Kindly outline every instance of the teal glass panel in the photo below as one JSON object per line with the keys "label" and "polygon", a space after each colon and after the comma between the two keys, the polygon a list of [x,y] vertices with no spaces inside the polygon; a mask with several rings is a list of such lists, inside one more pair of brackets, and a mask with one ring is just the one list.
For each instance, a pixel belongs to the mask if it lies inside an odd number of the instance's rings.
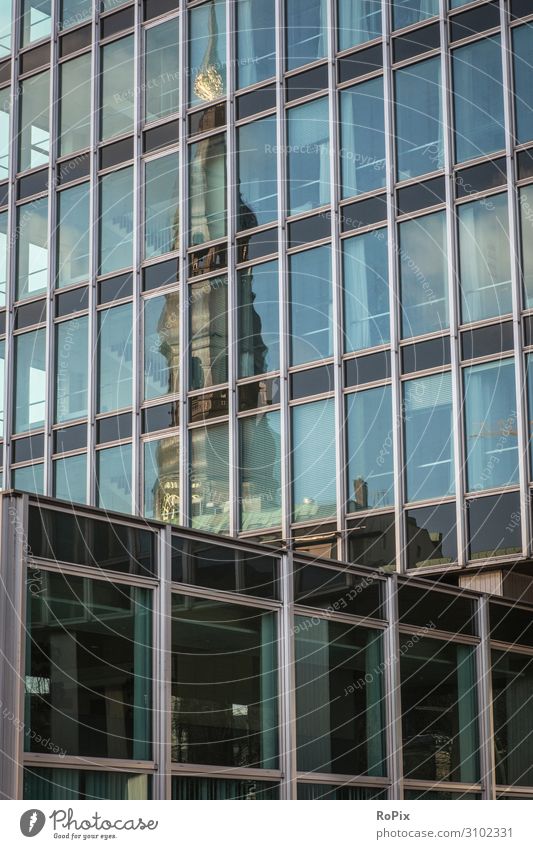
{"label": "teal glass panel", "polygon": [[399,228],[400,247],[399,252],[400,270],[402,339],[446,329],[449,325],[448,304],[448,271],[446,237],[446,212],[439,212],[400,223]]}
{"label": "teal glass panel", "polygon": [[21,206],[17,207],[17,226],[18,238],[16,242],[16,299],[21,300],[46,291],[48,278],[48,198],[44,197]]}
{"label": "teal glass panel", "polygon": [[54,497],[76,504],[83,504],[87,502],[87,494],[86,490],[87,480],[87,454],[81,454],[64,458],[54,461],[53,467],[54,481]]}
{"label": "teal glass panel", "polygon": [[19,433],[44,427],[46,387],[45,329],[41,329],[15,337],[15,374],[14,432]]}
{"label": "teal glass panel", "polygon": [[49,118],[50,84],[50,73],[46,71],[30,77],[20,83],[19,153],[18,171],[22,171],[48,164],[50,139]]}
{"label": "teal glass panel", "polygon": [[0,59],[6,58],[10,56],[11,50],[12,26],[12,9],[10,3],[5,3],[0,10]]}
{"label": "teal glass panel", "polygon": [[134,37],[131,35],[112,42],[101,48],[101,121],[100,134],[101,140],[105,141],[117,135],[133,131],[135,93],[134,78]]}
{"label": "teal glass panel", "polygon": [[0,90],[0,180],[8,179],[9,173],[10,151],[10,120],[11,104],[12,100],[11,95],[11,88],[7,87]]}
{"label": "teal glass panel", "polygon": [[389,343],[390,337],[390,319],[388,273],[387,228],[383,228],[347,239],[342,242],[342,261],[344,308],[344,340],[345,352],[349,352],[381,345]]}
{"label": "teal glass panel", "polygon": [[57,287],[59,288],[87,281],[89,276],[90,230],[90,184],[87,182],[58,193],[57,250]]}
{"label": "teal glass panel", "polygon": [[190,328],[190,389],[201,389],[227,382],[228,376],[228,314],[227,310],[228,282],[226,277],[217,277],[206,281],[191,285],[190,290],[189,310]]}
{"label": "teal glass panel", "polygon": [[224,96],[226,91],[226,0],[207,0],[209,1],[189,11],[189,101],[191,106],[209,102]]}
{"label": "teal glass panel", "polygon": [[327,0],[286,0],[286,21],[287,69],[291,70],[319,59],[327,55],[328,23],[327,16]]}
{"label": "teal glass panel", "polygon": [[533,139],[533,23],[531,22],[512,30],[514,74],[515,109],[516,123],[516,140],[519,144]]}
{"label": "teal glass panel", "polygon": [[99,227],[100,243],[99,264],[100,274],[104,275],[112,273],[121,269],[131,267],[133,262],[133,169],[129,167],[108,174],[100,179],[100,210]]}
{"label": "teal glass panel", "polygon": [[390,386],[382,386],[348,395],[346,401],[347,429],[348,512],[372,508],[380,508],[394,504],[394,482],[392,440],[393,426],[391,390]]}
{"label": "teal glass panel", "polygon": [[5,340],[1,340],[0,343],[0,438],[4,438],[4,398],[5,376]]}
{"label": "teal glass panel", "polygon": [[240,447],[240,528],[244,531],[267,527],[274,527],[281,524],[281,448],[280,415],[279,410],[241,419],[239,425]]}
{"label": "teal glass panel", "polygon": [[79,150],[84,150],[90,146],[91,86],[91,53],[86,53],[59,65],[59,155],[63,156],[71,154]]}
{"label": "teal glass panel", "polygon": [[154,518],[169,523],[178,524],[180,519],[179,468],[179,437],[175,435],[166,438],[144,443],[144,515],[148,518]]}
{"label": "teal glass panel", "polygon": [[331,277],[331,247],[326,245],[296,254],[290,257],[290,311],[291,333],[290,337],[291,357],[291,365],[298,365],[328,357],[333,354],[333,291]]}
{"label": "teal glass panel", "polygon": [[132,321],[132,304],[125,304],[121,306],[104,310],[98,313],[98,412],[103,413],[131,406],[132,400],[132,360],[133,354]]}
{"label": "teal glass panel", "polygon": [[275,0],[263,0],[259,3],[254,0],[236,0],[237,20],[236,34],[237,40],[237,87],[240,88],[255,84],[275,76],[276,70],[275,37]]}
{"label": "teal glass panel", "polygon": [[82,316],[56,325],[55,369],[56,373],[55,423],[62,423],[87,416],[88,394],[88,316]]}
{"label": "teal glass panel", "polygon": [[90,19],[92,10],[92,0],[61,0],[60,9],[59,21],[61,29],[66,29],[81,23]]}
{"label": "teal glass panel", "polygon": [[191,465],[191,480],[190,511],[192,527],[212,532],[227,532],[229,525],[229,444],[228,423],[191,430],[190,437]]}
{"label": "teal glass panel", "polygon": [[97,506],[108,510],[131,514],[132,510],[132,444],[125,444],[101,450],[97,452],[96,474],[97,478]]}
{"label": "teal glass panel", "polygon": [[398,29],[409,26],[439,14],[439,0],[392,0],[393,18],[393,23],[394,29]]}
{"label": "teal glass panel", "polygon": [[20,467],[12,470],[13,488],[26,492],[38,494],[44,494],[44,463],[36,463],[30,466]]}
{"label": "teal glass panel", "polygon": [[7,276],[8,248],[8,214],[7,211],[0,213],[0,306],[5,306],[6,302]]}
{"label": "teal glass panel", "polygon": [[52,0],[21,0],[21,46],[24,47],[35,41],[45,38],[51,34],[51,12]]}
{"label": "teal glass panel", "polygon": [[238,329],[239,377],[249,377],[279,370],[279,274],[277,261],[273,261],[238,272]]}
{"label": "teal glass panel", "polygon": [[414,380],[403,383],[404,400],[405,438],[405,458],[407,501],[416,501],[446,496],[455,493],[453,441],[454,421],[452,403],[452,380],[450,372]]}
{"label": "teal glass panel", "polygon": [[291,109],[287,111],[288,131],[288,179],[289,213],[294,214],[307,211],[330,203],[330,162],[328,98],[322,98]]}
{"label": "teal glass panel", "polygon": [[298,406],[292,408],[292,494],[293,520],[297,522],[307,520],[311,521],[334,516],[336,510],[335,418],[334,402],[332,398]]}
{"label": "teal glass panel", "polygon": [[398,179],[404,180],[444,168],[442,112],[441,63],[438,57],[403,68],[395,73],[396,113],[396,148]]}
{"label": "teal glass panel", "polygon": [[338,50],[344,50],[380,36],[382,31],[381,10],[381,0],[342,0],[338,0]]}
{"label": "teal glass panel", "polygon": [[178,196],[179,160],[177,152],[169,155],[147,162],[145,168],[145,191],[144,195],[145,209],[145,228],[144,232],[145,242],[144,252],[146,258],[152,258],[179,249],[179,209]]}
{"label": "teal glass panel", "polygon": [[505,149],[501,40],[498,35],[490,38],[479,40],[453,51],[452,55],[455,125],[455,154],[457,163]]}
{"label": "teal glass panel", "polygon": [[179,338],[179,291],[174,291],[167,294],[143,300],[144,329],[144,399],[148,400],[179,391],[179,361],[180,357]]}
{"label": "teal glass panel", "polygon": [[519,190],[518,195],[520,210],[522,273],[524,290],[525,308],[533,308],[533,186],[524,186]]}
{"label": "teal glass panel", "polygon": [[145,122],[161,119],[175,113],[179,110],[179,19],[177,17],[145,30],[145,49],[144,72],[145,96]]}
{"label": "teal glass panel", "polygon": [[383,87],[383,77],[378,77],[341,91],[340,96],[341,126],[341,146],[340,151],[342,186],[342,197],[346,198],[383,187],[386,177],[385,142]]}
{"label": "teal glass panel", "polygon": [[238,169],[238,229],[243,230],[277,220],[278,213],[276,124],[275,117],[267,117],[237,128]]}
{"label": "teal glass panel", "polygon": [[195,245],[225,237],[227,230],[226,215],[227,211],[226,138],[224,133],[209,137],[190,146],[189,192],[190,244]]}

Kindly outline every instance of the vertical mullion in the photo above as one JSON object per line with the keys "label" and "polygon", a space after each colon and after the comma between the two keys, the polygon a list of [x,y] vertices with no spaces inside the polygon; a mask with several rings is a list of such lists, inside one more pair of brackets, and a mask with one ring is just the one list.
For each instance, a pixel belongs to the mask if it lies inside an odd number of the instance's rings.
{"label": "vertical mullion", "polygon": [[89,350],[88,395],[87,469],[87,503],[96,505],[96,456],[95,449],[96,437],[95,418],[97,407],[98,352],[100,342],[98,335],[97,292],[96,278],[98,273],[99,241],[99,217],[100,213],[98,173],[98,140],[101,117],[100,112],[100,51],[98,38],[99,16],[97,4],[93,5],[92,29],[92,56],[91,105],[92,119],[90,123],[90,179],[91,183],[90,198],[90,224],[91,230],[89,271],[90,275],[89,294],[88,335]]}
{"label": "vertical mullion", "polygon": [[140,437],[140,408],[142,389],[141,371],[143,364],[141,349],[141,301],[140,268],[143,256],[143,209],[142,205],[144,168],[142,160],[142,122],[143,118],[142,95],[144,89],[142,83],[142,63],[143,37],[141,14],[141,7],[138,2],[135,6],[134,39],[134,90],[136,94],[134,101],[134,153],[133,176],[134,195],[133,204],[133,281],[132,326],[133,341],[132,350],[132,468],[132,498],[133,512],[142,515],[143,507],[141,486],[142,448]]}
{"label": "vertical mullion", "polygon": [[179,242],[180,246],[179,279],[178,283],[180,295],[180,317],[179,342],[181,351],[179,369],[179,442],[180,464],[179,486],[180,490],[180,523],[185,526],[190,525],[189,512],[189,496],[191,475],[188,424],[187,392],[188,388],[189,330],[188,324],[190,303],[188,285],[187,251],[189,220],[188,187],[187,105],[188,99],[188,78],[184,71],[188,66],[188,53],[187,32],[188,14],[186,8],[186,0],[182,0],[179,20],[180,80],[180,120],[179,172],[180,227]]}
{"label": "vertical mullion", "polygon": [[155,746],[153,757],[159,767],[154,776],[154,799],[171,799],[171,614],[171,564],[172,538],[170,525],[165,525],[159,532],[157,538],[159,584],[153,594],[156,602],[154,606],[154,637],[155,675],[153,696],[155,721],[153,730]]}
{"label": "vertical mullion", "polygon": [[236,194],[237,190],[235,112],[235,74],[236,62],[234,61],[235,3],[227,0],[226,5],[226,84],[227,88],[226,115],[227,201],[228,296],[227,308],[228,312],[227,330],[228,338],[228,408],[229,416],[228,426],[229,448],[229,497],[230,501],[229,520],[229,535],[236,535],[240,527],[239,452],[236,392],[237,364],[237,278],[235,266],[235,235],[237,228],[236,216],[237,212]]}
{"label": "vertical mullion", "polygon": [[386,613],[388,625],[384,635],[384,660],[386,668],[385,677],[386,731],[388,774],[391,782],[390,789],[390,799],[403,799],[402,720],[400,661],[399,622],[397,598],[398,582],[398,575],[392,575],[384,582]]}
{"label": "vertical mullion", "polygon": [[293,555],[291,551],[282,554],[280,563],[281,573],[282,605],[279,634],[280,646],[279,656],[280,660],[281,713],[280,720],[280,737],[281,751],[280,764],[283,776],[281,786],[281,798],[287,800],[295,800],[297,796],[297,748],[295,695],[296,697],[294,646],[294,610],[293,587]]}
{"label": "vertical mullion", "polygon": [[483,798],[489,800],[495,799],[495,764],[493,710],[491,672],[492,668],[491,659],[490,636],[489,601],[488,595],[482,595],[477,600],[478,612],[478,623],[480,642],[476,649],[476,669],[479,686],[477,694],[479,708],[480,758],[481,779],[483,787]]}

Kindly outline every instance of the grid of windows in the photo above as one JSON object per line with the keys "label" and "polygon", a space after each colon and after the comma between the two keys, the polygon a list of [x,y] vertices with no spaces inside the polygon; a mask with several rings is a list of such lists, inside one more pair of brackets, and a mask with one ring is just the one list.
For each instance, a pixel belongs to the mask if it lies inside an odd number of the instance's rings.
{"label": "grid of windows", "polygon": [[[513,544],[497,550],[531,555],[528,447],[530,428],[521,395],[532,338],[533,282],[533,101],[531,82],[533,16],[502,3],[450,2],[443,21],[437,0],[415,3],[396,0],[382,20],[381,3],[332,0],[145,1],[141,8],[128,1],[20,0],[17,21],[0,11],[0,335],[3,335],[3,484],[28,487],[223,533],[289,541],[330,554],[403,569],[462,564],[475,557],[475,516],[489,516],[505,530],[512,520],[503,507],[494,516],[489,500],[503,486],[523,514]],[[379,557],[363,519],[384,541]],[[414,531],[427,542],[415,556]]]}

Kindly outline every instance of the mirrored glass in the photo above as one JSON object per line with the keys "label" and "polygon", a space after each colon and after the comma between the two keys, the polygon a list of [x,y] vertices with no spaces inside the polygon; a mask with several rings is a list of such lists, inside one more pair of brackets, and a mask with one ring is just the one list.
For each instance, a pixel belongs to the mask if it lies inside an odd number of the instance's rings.
{"label": "mirrored glass", "polygon": [[45,330],[41,329],[15,337],[15,391],[13,429],[17,433],[41,428],[44,424],[45,408],[46,382]]}
{"label": "mirrored glass", "polygon": [[86,53],[59,65],[59,155],[64,156],[90,147],[91,85],[91,53]]}
{"label": "mirrored glass", "polygon": [[177,152],[148,162],[145,167],[145,191],[144,195],[145,209],[145,258],[151,258],[179,249],[179,214],[178,193],[179,161]]}
{"label": "mirrored glass", "polygon": [[144,300],[143,305],[144,327],[144,399],[148,400],[179,391],[179,360],[180,356],[179,339],[179,293],[174,291],[161,296]]}
{"label": "mirrored glass", "polygon": [[57,272],[56,284],[59,288],[83,282],[89,278],[90,226],[90,183],[84,183],[58,193],[57,250]]}
{"label": "mirrored glass", "polygon": [[86,453],[57,460],[53,464],[54,486],[54,497],[67,501],[73,504],[82,504],[86,503],[86,492],[87,458]]}
{"label": "mirrored glass", "polygon": [[239,360],[239,377],[249,377],[279,370],[279,285],[277,260],[267,263],[254,266],[238,273],[238,338]]}
{"label": "mirrored glass", "polygon": [[385,183],[385,139],[383,93],[383,78],[379,77],[340,92],[341,128],[341,146],[340,153],[342,177],[342,197],[345,198],[383,187]]}
{"label": "mirrored glass", "polygon": [[21,45],[24,47],[33,42],[42,38],[49,36],[51,32],[51,12],[52,0],[21,0]]}
{"label": "mirrored glass", "polygon": [[223,96],[226,90],[226,0],[208,0],[208,2],[190,10],[189,15],[189,101],[191,106],[215,100]]}
{"label": "mirrored glass", "polygon": [[220,424],[192,430],[190,434],[191,468],[190,514],[192,527],[216,533],[227,532],[229,525],[229,437],[227,424]]}
{"label": "mirrored glass", "polygon": [[17,207],[17,218],[18,238],[16,244],[16,298],[20,300],[45,291],[47,287],[48,267],[48,198],[45,197]]}
{"label": "mirrored glass", "polygon": [[419,22],[431,17],[439,14],[439,0],[392,0],[393,14],[393,23],[394,29],[399,29]]}
{"label": "mirrored glass", "polygon": [[515,106],[517,143],[523,143],[533,138],[533,21],[512,30],[514,74]]}
{"label": "mirrored glass", "polygon": [[262,0],[259,4],[253,0],[237,0],[237,87],[241,88],[258,83],[274,76],[276,72],[275,49],[275,0]]}
{"label": "mirrored glass", "polygon": [[442,114],[441,64],[439,58],[433,58],[404,68],[395,72],[396,113],[396,148],[398,179],[403,180],[442,169],[444,165]]}
{"label": "mirrored glass", "polygon": [[224,383],[228,378],[228,319],[227,310],[228,282],[226,277],[217,277],[200,283],[194,284],[190,287],[190,389],[199,389]]}
{"label": "mirrored glass", "polygon": [[404,400],[405,452],[404,462],[406,473],[406,493],[408,501],[416,501],[452,495],[455,490],[453,452],[453,439],[454,421],[452,403],[452,385],[451,372],[440,374],[405,382],[403,386]]}
{"label": "mirrored glass", "polygon": [[333,295],[331,277],[331,249],[328,244],[314,249],[295,254],[290,257],[290,331],[291,365],[297,365],[331,356],[333,352]]}
{"label": "mirrored glass", "polygon": [[311,521],[335,515],[336,507],[335,415],[333,399],[329,399],[292,407],[292,485],[293,515],[294,521]]}
{"label": "mirrored glass", "polygon": [[403,222],[399,225],[399,248],[401,303],[402,339],[446,329],[449,325],[448,310],[448,271],[446,239],[446,217],[444,211]]}
{"label": "mirrored glass", "polygon": [[144,515],[148,518],[154,518],[169,523],[179,524],[180,514],[179,471],[179,437],[175,435],[162,439],[144,443]]}
{"label": "mirrored glass", "polygon": [[455,118],[455,154],[457,163],[505,148],[504,129],[501,41],[499,35],[490,38],[479,40],[453,51],[454,108]]}
{"label": "mirrored glass", "polygon": [[145,122],[159,119],[175,113],[179,110],[179,18],[176,17],[159,25],[149,28],[145,32],[144,80],[145,88]]}
{"label": "mirrored glass", "polygon": [[345,353],[389,343],[390,337],[387,237],[386,227],[347,239],[342,242],[342,261],[344,304],[344,339]]}
{"label": "mirrored glass", "polygon": [[347,445],[348,511],[353,512],[364,509],[385,507],[394,503],[394,489],[392,439],[393,428],[391,390],[390,385],[371,389],[348,395],[346,399],[347,431]]}
{"label": "mirrored glass", "polygon": [[381,0],[362,0],[356,3],[351,0],[338,0],[338,50],[344,50],[352,46],[356,46],[374,38],[381,36],[382,27],[381,18]]}
{"label": "mirrored glass", "polygon": [[227,228],[226,215],[227,206],[226,187],[226,134],[212,136],[190,146],[189,192],[190,244],[195,245],[225,237]]}
{"label": "mirrored glass", "polygon": [[238,185],[238,229],[242,230],[268,223],[277,219],[278,215],[276,117],[268,117],[239,127],[237,131]]}
{"label": "mirrored glass", "polygon": [[134,85],[134,37],[131,35],[105,45],[101,50],[101,117],[100,137],[103,142],[119,134],[131,132],[133,128],[135,92]]}
{"label": "mirrored glass", "polygon": [[327,17],[327,0],[286,0],[287,69],[291,70],[302,65],[312,62],[327,55],[328,22]]}
{"label": "mirrored glass", "polygon": [[8,179],[9,173],[10,151],[10,134],[9,130],[11,106],[11,87],[3,88],[0,92],[0,180],[4,180]]}
{"label": "mirrored glass", "polygon": [[291,109],[287,111],[288,129],[288,179],[289,213],[294,214],[306,211],[330,203],[330,166],[328,98],[321,98]]}
{"label": "mirrored glass", "polygon": [[100,179],[100,205],[99,230],[100,242],[99,265],[100,274],[104,275],[112,273],[120,269],[131,267],[133,260],[133,169],[130,167],[110,173]]}
{"label": "mirrored glass", "polygon": [[19,156],[19,171],[24,171],[30,168],[34,168],[48,163],[50,138],[49,129],[50,76],[48,71],[28,78],[20,83]]}
{"label": "mirrored glass", "polygon": [[56,325],[55,371],[56,369],[55,423],[64,422],[87,416],[88,392],[88,316],[82,316]]}
{"label": "mirrored glass", "polygon": [[239,423],[240,453],[240,526],[243,531],[276,526],[281,523],[281,447],[280,414],[277,410],[242,419]]}
{"label": "mirrored glass", "polygon": [[96,473],[97,506],[114,511],[131,514],[132,510],[132,444],[127,444],[101,450],[97,452]]}
{"label": "mirrored glass", "polygon": [[103,310],[98,313],[98,413],[109,412],[131,406],[132,401],[132,366],[133,350],[132,327],[132,304],[125,304],[117,307]]}

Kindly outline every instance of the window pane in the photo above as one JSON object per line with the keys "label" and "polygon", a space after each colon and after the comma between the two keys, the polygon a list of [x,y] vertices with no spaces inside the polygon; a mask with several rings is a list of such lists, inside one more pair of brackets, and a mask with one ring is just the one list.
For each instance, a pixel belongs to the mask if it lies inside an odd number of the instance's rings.
{"label": "window pane", "polygon": [[342,91],[340,95],[341,123],[341,147],[340,154],[342,174],[342,194],[344,198],[383,187],[385,183],[385,148],[383,92],[383,78],[379,77]]}
{"label": "window pane", "polygon": [[15,392],[14,431],[18,433],[44,427],[46,383],[45,347],[45,329],[35,331],[15,337]]}
{"label": "window pane", "polygon": [[180,518],[179,471],[179,436],[173,436],[160,440],[144,443],[144,515],[148,518],[155,518],[165,522],[178,523]]}
{"label": "window pane", "polygon": [[114,771],[110,772],[82,770],[72,770],[43,767],[24,768],[24,799],[85,800],[101,799],[132,800],[149,799],[150,775]]}
{"label": "window pane", "polygon": [[455,121],[455,141],[456,161],[460,162],[505,148],[504,131],[502,70],[501,58],[500,37],[496,36],[472,43],[453,52],[454,103]]}
{"label": "window pane", "polygon": [[441,91],[440,58],[434,58],[397,71],[395,75],[396,101],[396,144],[398,179],[403,180],[440,169],[444,166]]}
{"label": "window pane", "polygon": [[327,0],[286,0],[286,25],[287,47],[287,66],[288,70],[314,61],[327,55],[328,26],[327,21]]}
{"label": "window pane", "polygon": [[440,497],[453,494],[455,490],[453,459],[453,433],[452,388],[451,373],[444,373],[404,383],[405,457],[407,501],[415,501]]}
{"label": "window pane", "polygon": [[85,281],[89,278],[90,228],[90,183],[83,183],[67,190],[60,192],[58,196],[58,231],[57,284],[59,288]]}
{"label": "window pane", "polygon": [[116,135],[133,131],[134,105],[134,37],[132,35],[105,45],[101,51],[101,140],[106,140]]}
{"label": "window pane", "polygon": [[97,506],[110,510],[130,514],[132,510],[132,448],[131,443],[97,451]]}
{"label": "window pane", "polygon": [[150,258],[172,251],[179,250],[179,224],[178,187],[179,163],[178,154],[174,153],[146,163],[145,170],[145,258]]}
{"label": "window pane", "polygon": [[132,304],[124,305],[99,312],[98,317],[98,412],[108,412],[131,406],[132,401],[132,358],[133,354],[132,331]]}
{"label": "window pane", "polygon": [[12,20],[12,14],[11,3],[6,3],[0,10],[0,58],[2,59],[8,57],[11,52]]}
{"label": "window pane", "polygon": [[51,31],[51,0],[22,0],[21,39],[21,45],[24,47],[32,42],[50,35]]}
{"label": "window pane", "polygon": [[297,736],[297,765],[299,770],[344,774],[384,775],[386,767],[385,760],[383,675],[371,673],[380,667],[382,660],[382,639],[379,632],[315,618],[309,631],[309,619],[298,615],[295,619],[295,649]]}
{"label": "window pane", "polygon": [[462,302],[462,322],[469,322],[512,312],[510,256],[508,225],[507,195],[506,193],[459,206],[459,259]]}
{"label": "window pane", "polygon": [[87,463],[87,456],[84,454],[54,461],[54,497],[74,503],[86,504],[86,485]]}
{"label": "window pane", "polygon": [[91,18],[92,0],[61,0],[60,25],[62,29],[66,29],[80,23]]}
{"label": "window pane", "polygon": [[495,363],[489,363],[467,368],[464,374],[466,447],[467,453],[467,487],[470,491],[490,489],[519,482],[518,463],[514,359],[506,359]]}
{"label": "window pane", "polygon": [[402,338],[407,338],[448,328],[448,288],[446,234],[446,219],[444,211],[405,222],[399,224],[400,252],[399,250],[402,324]]}
{"label": "window pane", "polygon": [[151,755],[151,593],[145,589],[56,573],[39,574],[39,593],[30,592],[36,576],[30,571],[28,578],[27,670],[26,675],[26,722],[35,733],[24,737],[29,751],[50,753],[50,740],[63,754],[102,757],[146,759]]}
{"label": "window pane", "polygon": [[5,376],[5,342],[3,339],[0,343],[0,438],[4,438],[4,398]]}
{"label": "window pane", "polygon": [[20,84],[21,105],[19,147],[19,170],[23,171],[48,163],[49,153],[49,118],[50,80],[49,71],[42,73],[24,80]]}
{"label": "window pane", "polygon": [[17,208],[17,228],[18,236],[16,249],[17,253],[17,264],[16,297],[20,300],[45,291],[47,287],[48,267],[48,199],[45,197]]}
{"label": "window pane", "polygon": [[143,305],[144,325],[144,399],[148,400],[179,391],[179,292],[172,292],[162,296],[145,300]]}
{"label": "window pane", "polygon": [[277,219],[278,212],[277,207],[278,196],[277,192],[276,133],[276,117],[268,117],[238,128],[237,133],[238,161],[238,228],[242,230],[268,223]]}
{"label": "window pane", "polygon": [[279,370],[279,325],[278,264],[276,260],[268,263],[255,266],[238,273],[238,335],[239,357],[239,377],[249,377]]}
{"label": "window pane", "polygon": [[240,88],[254,84],[274,76],[276,71],[275,64],[275,5],[274,0],[262,0],[259,4],[254,0],[237,0],[237,87]]}
{"label": "window pane", "polygon": [[226,212],[227,208],[226,189],[226,141],[225,134],[210,137],[190,147],[189,202],[190,228],[190,244],[197,245],[214,239],[223,238],[226,234]]}
{"label": "window pane", "polygon": [[215,426],[192,430],[190,435],[191,463],[191,503],[190,510],[192,527],[214,532],[223,532],[228,530],[229,522],[229,440],[227,424],[220,424]]}
{"label": "window pane", "polygon": [[44,494],[44,463],[37,463],[32,465],[14,469],[12,472],[13,487],[22,491],[40,494]]}
{"label": "window pane", "polygon": [[195,599],[172,594],[172,741],[172,760],[176,762],[276,769],[278,765],[277,666],[277,631],[275,614],[224,602]]}
{"label": "window pane", "polygon": [[133,171],[131,167],[108,174],[101,178],[100,185],[100,258],[99,262],[100,274],[105,275],[123,268],[131,267],[133,260]]}
{"label": "window pane", "polygon": [[288,140],[289,144],[288,167],[289,174],[288,181],[290,214],[302,212],[330,203],[330,171],[328,98],[321,99],[288,110]]}
{"label": "window pane", "polygon": [[528,410],[529,415],[528,420],[528,435],[530,459],[530,467],[533,472],[533,355],[526,355],[527,376]]}
{"label": "window pane", "polygon": [[[474,782],[479,780],[478,728],[475,647],[423,638],[410,637],[401,635],[400,659],[404,773],[406,778],[433,781],[451,781]],[[403,649],[404,644],[409,650]]]}
{"label": "window pane", "polygon": [[55,354],[56,372],[56,399],[55,422],[64,422],[87,416],[88,393],[88,316],[83,316],[56,325],[56,350]]}
{"label": "window pane", "polygon": [[344,343],[346,352],[355,351],[388,343],[390,338],[387,238],[386,227],[378,230],[344,240],[342,244],[344,295]]}
{"label": "window pane", "polygon": [[290,259],[291,364],[296,365],[330,356],[333,352],[332,289],[331,276],[331,247],[326,245],[293,255]]}
{"label": "window pane", "polygon": [[9,128],[11,105],[11,87],[0,90],[0,180],[4,180],[8,178],[9,174],[10,150],[10,133]]}
{"label": "window pane", "polygon": [[292,446],[293,512],[294,521],[314,520],[335,515],[336,505],[335,415],[333,399],[328,399],[292,408]]}
{"label": "window pane", "polygon": [[272,527],[281,524],[281,508],[280,413],[276,411],[240,420],[240,503],[241,509],[240,526],[243,531],[266,527]]}
{"label": "window pane", "polygon": [[7,272],[7,261],[8,239],[7,229],[8,225],[8,214],[6,210],[5,212],[0,213],[0,306],[5,306],[6,302]]}
{"label": "window pane", "polygon": [[381,0],[361,0],[357,3],[352,0],[338,0],[338,47],[340,51],[380,36],[382,28],[381,19]]}
{"label": "window pane", "polygon": [[86,53],[59,66],[59,89],[60,93],[59,110],[59,154],[63,156],[89,147],[90,143],[91,87],[91,53]]}
{"label": "window pane", "polygon": [[225,0],[208,0],[210,1],[190,10],[189,15],[190,36],[189,45],[189,95],[190,105],[213,101],[223,96],[226,91],[226,8]]}
{"label": "window pane", "polygon": [[533,138],[533,22],[512,30],[513,44],[514,77],[515,93],[516,133],[518,143],[523,143]]}
{"label": "window pane", "polygon": [[458,548],[457,543],[456,518],[456,502],[447,502],[437,505],[433,505],[410,510],[406,512],[406,524],[407,538],[406,543],[408,564],[409,568],[433,566],[437,567],[457,561]]}
{"label": "window pane", "polygon": [[393,0],[393,21],[394,29],[399,29],[413,24],[439,14],[439,0]]}
{"label": "window pane", "polygon": [[179,18],[176,18],[146,30],[145,59],[145,122],[156,120],[177,112],[179,108]]}
{"label": "window pane", "polygon": [[533,307],[533,186],[525,186],[519,190],[520,217],[521,231],[522,267],[523,278],[524,286],[524,294],[527,309]]}
{"label": "window pane", "polygon": [[[494,749],[496,764],[496,780],[499,785],[521,785],[530,786],[533,782],[533,735],[531,734],[529,716],[533,686],[533,657],[511,652],[493,652],[492,682],[494,703]],[[510,609],[507,615],[512,617],[514,613]]]}
{"label": "window pane", "polygon": [[222,779],[206,777],[202,778],[172,776],[172,799],[181,800],[276,800],[280,798],[279,785],[274,783],[259,781],[255,779]]}
{"label": "window pane", "polygon": [[391,392],[390,385],[360,392],[347,396],[346,407],[347,419],[348,511],[352,512],[363,509],[382,507],[394,504],[394,489],[392,443],[392,432],[393,428]]}
{"label": "window pane", "polygon": [[227,291],[228,283],[226,277],[219,277],[190,286],[190,389],[199,389],[223,383],[228,380],[228,361]]}

